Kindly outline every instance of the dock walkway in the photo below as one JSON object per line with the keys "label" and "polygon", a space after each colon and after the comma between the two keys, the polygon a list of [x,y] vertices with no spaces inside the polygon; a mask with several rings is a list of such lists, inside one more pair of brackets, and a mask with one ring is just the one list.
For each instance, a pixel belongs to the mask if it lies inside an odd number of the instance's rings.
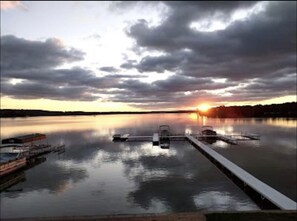
{"label": "dock walkway", "polygon": [[246,189],[248,189],[250,194],[255,194],[260,196],[262,200],[267,200],[277,208],[285,210],[297,210],[297,204],[292,200],[261,181],[250,174],[218,153],[203,143],[199,141],[191,135],[185,135],[188,141],[194,145],[203,154],[217,165],[223,172],[235,177],[235,179],[239,180],[242,185]]}

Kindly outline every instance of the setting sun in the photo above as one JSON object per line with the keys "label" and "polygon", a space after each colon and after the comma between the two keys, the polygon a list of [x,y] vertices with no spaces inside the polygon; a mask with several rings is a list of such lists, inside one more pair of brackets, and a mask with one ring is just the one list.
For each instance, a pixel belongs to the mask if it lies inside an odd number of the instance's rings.
{"label": "setting sun", "polygon": [[197,108],[199,111],[206,112],[210,109],[210,106],[207,104],[202,104],[197,107]]}

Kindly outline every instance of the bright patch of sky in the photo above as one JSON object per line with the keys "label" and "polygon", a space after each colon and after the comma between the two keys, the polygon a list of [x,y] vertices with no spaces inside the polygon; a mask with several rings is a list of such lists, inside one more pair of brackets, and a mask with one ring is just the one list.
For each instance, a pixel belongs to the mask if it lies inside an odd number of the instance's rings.
{"label": "bright patch of sky", "polygon": [[190,28],[191,28],[197,31],[206,32],[212,32],[226,29],[228,26],[237,21],[244,20],[248,19],[249,18],[254,14],[254,15],[259,13],[262,11],[264,11],[266,6],[267,6],[267,2],[259,2],[252,7],[247,9],[239,9],[234,12],[231,16],[230,19],[223,20],[216,17],[221,17],[216,15],[215,15],[213,19],[209,19],[209,18],[195,22],[190,23]]}
{"label": "bright patch of sky", "polygon": [[213,78],[212,81],[216,83],[226,83],[227,79],[225,78]]}
{"label": "bright patch of sky", "polygon": [[22,82],[24,80],[18,79],[14,79],[16,78],[12,79],[11,78],[10,83],[13,85],[15,85]]}

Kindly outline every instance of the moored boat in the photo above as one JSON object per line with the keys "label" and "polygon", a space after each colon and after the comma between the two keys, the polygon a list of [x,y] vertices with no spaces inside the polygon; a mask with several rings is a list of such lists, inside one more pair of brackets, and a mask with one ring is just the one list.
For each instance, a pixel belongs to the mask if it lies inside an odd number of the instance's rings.
{"label": "moored boat", "polygon": [[202,129],[201,133],[202,135],[202,139],[208,143],[211,144],[216,142],[217,140],[217,133],[213,128],[212,126],[203,126]]}
{"label": "moored boat", "polygon": [[6,153],[24,153],[28,151],[29,151],[30,147],[28,145],[20,144],[2,144],[0,147],[0,152],[1,154]]}
{"label": "moored boat", "polygon": [[170,129],[169,125],[160,125],[159,128],[159,137],[160,141],[159,144],[161,149],[169,149],[170,145]]}
{"label": "moored boat", "polygon": [[170,140],[166,140],[168,141],[164,140],[160,142],[160,148],[163,149],[169,149],[170,147]]}
{"label": "moored boat", "polygon": [[167,125],[160,125],[159,128],[159,134],[160,140],[169,140],[170,132],[170,127]]}
{"label": "moored boat", "polygon": [[29,154],[29,147],[24,145],[14,144],[3,144],[5,145],[1,145],[0,152],[0,177],[11,173],[25,166],[26,166],[27,160],[26,158]]}
{"label": "moored boat", "polygon": [[116,141],[120,141],[121,139],[121,134],[114,134],[113,136],[113,140]]}
{"label": "moored boat", "polygon": [[211,136],[216,136],[217,135],[216,131],[214,131],[212,126],[203,126],[202,129],[202,135]]}

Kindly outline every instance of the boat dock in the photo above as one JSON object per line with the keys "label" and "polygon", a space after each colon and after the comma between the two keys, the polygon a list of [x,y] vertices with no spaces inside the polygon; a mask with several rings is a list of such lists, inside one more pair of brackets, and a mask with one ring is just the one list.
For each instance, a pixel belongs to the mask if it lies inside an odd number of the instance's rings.
{"label": "boat dock", "polygon": [[29,155],[26,157],[29,159],[34,158],[41,155],[49,153],[54,150],[54,146],[53,148],[51,145],[40,145],[36,146],[33,146],[33,147],[29,149]]}
{"label": "boat dock", "polygon": [[[39,141],[46,139],[46,134],[33,133],[35,134],[30,134],[11,138],[3,139],[0,149],[0,177],[6,176],[14,173],[19,170],[24,169],[27,165],[27,163],[32,162],[40,156],[52,152],[56,152],[59,154],[65,152],[65,144],[53,145],[42,143]],[[123,141],[130,135],[123,135],[126,137]]]}
{"label": "boat dock", "polygon": [[[173,141],[187,141],[197,149],[228,177],[252,199],[260,208],[265,209],[296,210],[297,208],[297,203],[271,187],[261,181],[212,149],[204,143],[198,140],[217,139],[233,145],[238,144],[238,141],[259,140],[260,136],[243,134],[237,135],[227,135],[217,134],[213,135],[197,134],[172,134],[168,133],[162,137],[162,133],[153,133],[152,136],[122,136],[118,134],[114,137],[114,141],[121,141],[125,142],[134,141],[141,141],[152,142],[153,146],[159,145],[162,149],[161,142],[165,137],[168,142]],[[169,142],[165,148],[169,149]]]}
{"label": "boat dock", "polygon": [[233,145],[234,145],[238,144],[238,140],[233,138],[232,136],[218,134],[217,137],[217,139]]}
{"label": "boat dock", "polygon": [[247,172],[218,153],[211,148],[206,145],[190,135],[186,135],[187,140],[193,145],[205,156],[222,171],[242,189],[262,208],[267,209],[297,210],[297,206],[296,202],[295,202],[271,187],[264,183]]}
{"label": "boat dock", "polygon": [[243,134],[240,136],[253,140],[260,140],[260,136],[255,134]]}
{"label": "boat dock", "polygon": [[[113,136],[113,141],[128,142],[152,142],[154,146],[159,145],[160,141],[163,138],[158,133],[154,133],[150,136],[151,135],[145,135],[141,136],[125,134],[124,135],[118,134],[115,136]],[[256,140],[255,137],[251,137],[240,135],[224,135],[222,134],[212,135],[192,134],[190,135],[194,137],[202,140],[211,138],[223,141],[229,144],[236,145],[237,145],[239,141],[243,141]],[[183,141],[187,140],[185,134],[172,134],[168,136],[165,137],[167,138],[171,141]]]}

